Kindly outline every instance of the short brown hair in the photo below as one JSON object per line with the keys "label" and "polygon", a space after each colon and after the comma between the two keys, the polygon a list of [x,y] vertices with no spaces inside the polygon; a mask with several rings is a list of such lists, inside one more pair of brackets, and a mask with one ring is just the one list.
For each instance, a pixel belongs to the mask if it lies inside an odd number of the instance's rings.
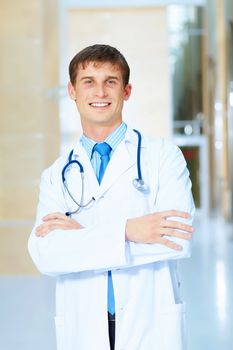
{"label": "short brown hair", "polygon": [[80,67],[85,68],[86,65],[91,62],[98,63],[102,63],[109,62],[113,65],[115,65],[119,67],[121,71],[124,85],[127,85],[129,81],[130,71],[129,65],[123,55],[115,48],[111,46],[102,44],[98,44],[90,46],[85,48],[74,56],[69,65],[69,73],[71,84],[75,86],[77,74]]}

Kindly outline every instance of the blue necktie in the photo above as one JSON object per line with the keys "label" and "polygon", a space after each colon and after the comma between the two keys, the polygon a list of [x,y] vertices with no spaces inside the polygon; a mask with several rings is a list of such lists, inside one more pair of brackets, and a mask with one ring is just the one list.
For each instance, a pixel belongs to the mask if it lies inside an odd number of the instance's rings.
{"label": "blue necktie", "polygon": [[[94,151],[97,151],[100,155],[101,161],[99,173],[98,178],[98,182],[101,183],[104,173],[110,159],[109,155],[111,150],[111,148],[108,144],[104,142],[105,143],[100,143],[95,145],[94,147]],[[108,312],[114,316],[115,310],[114,294],[113,285],[111,271],[108,271]]]}

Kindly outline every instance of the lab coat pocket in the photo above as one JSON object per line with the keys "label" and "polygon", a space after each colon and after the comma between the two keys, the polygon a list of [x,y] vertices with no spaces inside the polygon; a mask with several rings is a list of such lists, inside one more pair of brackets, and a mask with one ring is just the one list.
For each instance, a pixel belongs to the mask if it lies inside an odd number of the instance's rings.
{"label": "lab coat pocket", "polygon": [[169,305],[161,310],[160,316],[161,336],[161,344],[162,342],[161,350],[186,350],[186,340],[185,321],[185,317],[186,307],[185,302],[181,304],[177,304]]}
{"label": "lab coat pocket", "polygon": [[65,350],[64,337],[64,317],[60,316],[56,316],[55,319],[56,336],[57,350]]}

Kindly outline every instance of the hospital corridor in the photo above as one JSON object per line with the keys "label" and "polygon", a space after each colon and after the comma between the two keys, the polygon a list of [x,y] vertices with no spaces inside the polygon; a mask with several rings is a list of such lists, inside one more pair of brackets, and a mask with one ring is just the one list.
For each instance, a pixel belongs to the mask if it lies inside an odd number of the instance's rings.
{"label": "hospital corridor", "polygon": [[[188,334],[188,350],[221,350],[231,350],[233,341],[232,325],[233,321],[233,272],[233,226],[225,223],[221,219],[202,217],[197,217],[195,221],[196,232],[194,236],[192,258],[180,262],[180,272],[182,295],[187,304]],[[22,349],[27,350],[55,350],[55,332],[53,323],[54,311],[54,297],[55,287],[53,278],[45,277],[18,277],[2,276],[0,280],[1,300],[0,328],[1,326],[0,348],[8,350]]]}
{"label": "hospital corridor", "polygon": [[[192,193],[196,209],[193,224],[195,229],[191,243],[191,257],[183,259],[171,254],[170,262],[178,259],[178,273],[180,284],[173,280],[170,287],[175,296],[176,283],[180,286],[181,298],[186,304],[186,317],[187,347],[180,345],[170,350],[233,350],[233,4],[232,0],[51,0],[2,0],[0,7],[0,41],[2,48],[0,58],[0,100],[1,106],[0,129],[0,350],[57,350],[55,327],[55,278],[40,274],[33,262],[28,249],[28,240],[35,222],[42,174],[60,155],[64,163],[56,178],[60,187],[54,196],[50,192],[52,180],[45,182],[44,193],[63,209],[63,218],[85,217],[99,201],[106,198],[117,203],[116,218],[126,217],[124,210],[140,208],[142,195],[145,204],[158,183],[146,188],[153,162],[148,162],[148,154],[144,153],[144,140],[162,138],[178,146],[192,184]],[[86,139],[88,155],[89,141],[95,142],[86,163],[77,166],[80,155],[75,153],[77,141],[85,135],[76,97],[69,84],[69,63],[81,49],[101,43],[116,48],[123,54],[130,66],[130,83],[127,97],[123,98],[123,123],[118,127],[125,130],[122,140],[128,142],[127,133],[131,131],[137,143],[132,153],[135,160],[129,173],[125,170],[127,190],[116,177],[119,167],[131,158],[119,158],[119,165],[109,177],[115,187],[115,198],[110,190],[97,198],[94,191],[101,183],[102,156],[96,159],[93,169],[89,166],[98,141],[104,144],[106,140]],[[126,238],[126,225],[124,221],[122,240],[126,259],[129,244],[137,248],[137,242]],[[117,264],[116,271],[144,265],[160,264],[160,259],[151,260],[147,261],[137,265]],[[115,233],[118,222],[113,215],[112,245],[112,256],[117,251],[118,237]],[[91,101],[88,106],[106,109],[113,103],[98,97],[97,101]],[[166,197],[166,204],[172,198],[181,198],[175,185]],[[73,271],[72,276],[88,272],[98,275],[95,267]],[[169,186],[174,170],[171,165],[163,174]],[[96,171],[95,186],[91,187],[89,168]],[[180,199],[176,208],[164,207],[168,210],[184,210]],[[149,244],[144,246],[156,247],[156,255],[163,244]],[[165,350],[151,347],[147,349],[140,343],[140,350]],[[143,215],[151,213],[149,205],[143,208]],[[116,346],[118,350],[132,350],[125,347]],[[184,186],[187,192],[192,199],[190,188]],[[101,87],[106,95],[111,90]],[[137,323],[144,317],[139,312]],[[102,237],[102,229],[94,231]],[[106,270],[106,279],[113,273]],[[61,279],[63,269],[61,253]],[[36,250],[35,256],[40,256],[40,252]],[[106,222],[111,220],[106,213]],[[114,143],[120,135],[116,133]],[[77,309],[81,304],[74,302]],[[52,255],[59,254],[52,249]],[[145,294],[149,290],[145,284]],[[122,81],[113,77],[113,81]],[[107,256],[111,254],[103,249]]]}

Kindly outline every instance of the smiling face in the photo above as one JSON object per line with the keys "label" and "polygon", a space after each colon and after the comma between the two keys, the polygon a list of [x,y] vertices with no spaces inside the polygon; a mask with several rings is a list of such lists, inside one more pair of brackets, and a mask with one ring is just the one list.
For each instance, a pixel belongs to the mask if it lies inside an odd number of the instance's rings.
{"label": "smiling face", "polygon": [[124,85],[123,80],[122,73],[119,67],[108,62],[95,64],[93,61],[83,66],[79,67],[77,74],[76,81],[74,87],[70,82],[68,86],[69,95],[76,103],[79,112],[84,133],[91,138],[92,132],[98,128],[105,129],[105,133],[109,134],[122,123],[122,111],[124,102],[130,97],[131,89],[131,84]]}

